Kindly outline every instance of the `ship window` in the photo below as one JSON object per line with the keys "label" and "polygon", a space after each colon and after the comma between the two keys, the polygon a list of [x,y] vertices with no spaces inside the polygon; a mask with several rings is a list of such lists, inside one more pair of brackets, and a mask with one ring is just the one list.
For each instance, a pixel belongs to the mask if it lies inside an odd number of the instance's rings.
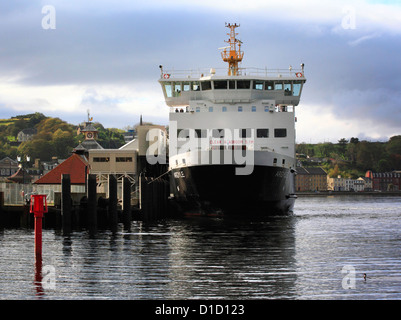
{"label": "ship window", "polygon": [[132,162],[132,157],[116,157],[116,162]]}
{"label": "ship window", "polygon": [[274,90],[282,90],[283,89],[283,85],[282,82],[275,82],[275,85]]}
{"label": "ship window", "polygon": [[298,96],[300,95],[301,87],[301,81],[294,81],[293,86],[293,96]]}
{"label": "ship window", "polygon": [[242,106],[238,106],[238,112],[242,112],[243,111],[243,107]]}
{"label": "ship window", "polygon": [[228,80],[229,85],[229,89],[235,89],[235,81],[233,80],[229,81]]}
{"label": "ship window", "polygon": [[285,83],[284,86],[284,90],[285,96],[290,96],[292,95],[291,84],[292,83]]}
{"label": "ship window", "polygon": [[183,91],[190,91],[190,89],[191,87],[189,82],[184,82],[183,85]]}
{"label": "ship window", "polygon": [[211,90],[211,81],[202,81],[201,83],[201,87],[202,91]]}
{"label": "ship window", "polygon": [[227,112],[227,107],[223,106],[222,108],[222,112]]}
{"label": "ship window", "polygon": [[93,162],[109,162],[110,158],[108,157],[94,157],[93,160]]}
{"label": "ship window", "polygon": [[207,130],[205,129],[195,129],[195,137],[198,138],[206,138],[207,136]]}
{"label": "ship window", "polygon": [[254,80],[253,85],[253,89],[258,90],[263,90],[263,86],[264,82],[262,81],[260,81]]}
{"label": "ship window", "polygon": [[175,97],[179,97],[181,94],[181,83],[175,83],[174,86],[174,95]]}
{"label": "ship window", "polygon": [[209,112],[213,112],[213,107],[211,107],[213,106],[209,107]]}
{"label": "ship window", "polygon": [[177,137],[180,138],[186,139],[189,138],[189,130],[187,129],[177,129]]}
{"label": "ship window", "polygon": [[250,80],[238,80],[237,83],[237,89],[250,89]]}
{"label": "ship window", "polygon": [[223,81],[214,81],[214,89],[227,89],[227,81],[225,80]]}
{"label": "ship window", "polygon": [[251,129],[241,129],[240,134],[240,138],[250,138],[251,136]]}
{"label": "ship window", "polygon": [[166,96],[169,98],[173,97],[172,96],[172,86],[170,82],[166,82],[164,86],[165,88]]}
{"label": "ship window", "polygon": [[200,107],[196,107],[196,112],[200,112]]}
{"label": "ship window", "polygon": [[269,106],[265,106],[264,109],[265,112],[269,112]]}
{"label": "ship window", "polygon": [[224,129],[213,129],[212,132],[212,137],[215,138],[224,138]]}
{"label": "ship window", "polygon": [[274,86],[274,82],[272,81],[266,81],[265,84],[265,90],[273,90]]}
{"label": "ship window", "polygon": [[256,112],[256,106],[252,106],[252,112]]}
{"label": "ship window", "polygon": [[274,136],[277,137],[286,137],[287,135],[287,129],[285,128],[277,128],[279,129],[274,129]]}
{"label": "ship window", "polygon": [[269,136],[269,129],[257,129],[257,138],[268,138]]}
{"label": "ship window", "polygon": [[197,81],[193,82],[192,83],[192,90],[195,91],[200,91],[200,89],[199,82]]}

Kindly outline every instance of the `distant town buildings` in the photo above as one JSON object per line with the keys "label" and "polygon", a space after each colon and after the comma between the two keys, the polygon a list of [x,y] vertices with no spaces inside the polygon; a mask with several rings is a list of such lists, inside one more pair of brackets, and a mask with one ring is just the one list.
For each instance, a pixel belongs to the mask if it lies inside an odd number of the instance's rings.
{"label": "distant town buildings", "polygon": [[328,189],[326,190],[333,191],[353,191],[357,192],[366,191],[372,191],[372,183],[370,178],[366,178],[366,177],[363,178],[361,177],[357,179],[343,178],[340,176],[336,177],[338,178],[333,178],[327,177],[327,181]]}
{"label": "distant town buildings", "polygon": [[1,178],[8,177],[12,175],[17,172],[19,168],[18,166],[18,162],[8,157],[6,157],[0,160],[0,176]]}
{"label": "distant town buildings", "polygon": [[380,173],[375,173],[371,171],[366,172],[365,177],[360,177],[356,179],[346,178],[339,176],[333,178],[329,177],[323,168],[319,167],[297,167],[297,174],[295,178],[295,184],[297,192],[337,191],[338,192],[365,192],[374,191],[378,192],[395,191],[401,191],[401,171],[397,171]]}
{"label": "distant town buildings", "polygon": [[327,172],[320,167],[297,167],[297,174],[295,179],[296,191],[327,191]]}
{"label": "distant town buildings", "polygon": [[401,190],[401,171],[396,171],[380,173],[373,173],[372,171],[368,171],[365,175],[371,177],[372,181],[372,186],[374,191],[397,191]]}

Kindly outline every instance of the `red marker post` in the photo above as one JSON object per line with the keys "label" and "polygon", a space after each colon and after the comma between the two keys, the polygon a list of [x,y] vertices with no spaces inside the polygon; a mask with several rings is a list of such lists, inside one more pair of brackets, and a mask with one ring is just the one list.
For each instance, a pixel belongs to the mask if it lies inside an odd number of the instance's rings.
{"label": "red marker post", "polygon": [[41,256],[42,254],[42,222],[43,214],[47,212],[48,212],[47,204],[46,195],[31,195],[30,212],[30,213],[34,213],[35,223],[34,229],[35,233],[35,255],[37,256]]}

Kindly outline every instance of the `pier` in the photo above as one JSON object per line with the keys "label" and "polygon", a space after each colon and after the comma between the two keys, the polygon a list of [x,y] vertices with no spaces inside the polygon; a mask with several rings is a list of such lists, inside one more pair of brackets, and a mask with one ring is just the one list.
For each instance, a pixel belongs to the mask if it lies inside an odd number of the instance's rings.
{"label": "pier", "polygon": [[[123,178],[122,189],[122,199],[118,199],[117,184],[117,177],[111,174],[108,178],[108,197],[106,198],[96,192],[96,175],[91,174],[87,175],[86,195],[82,196],[77,205],[73,201],[71,191],[71,182],[69,174],[63,174],[61,186],[61,202],[48,206],[48,212],[44,213],[43,222],[43,228],[52,228],[61,230],[66,236],[75,230],[87,229],[94,234],[99,229],[107,229],[117,233],[119,223],[123,225],[124,230],[130,231],[131,221],[143,221],[150,222],[174,216],[169,200],[169,186],[168,175],[158,178],[149,177],[145,175],[140,175],[139,184],[136,192],[139,193],[139,201],[134,205],[131,196],[131,185],[128,178]],[[7,228],[34,228],[34,216],[29,212],[30,208],[29,201],[21,205],[4,205],[4,192],[0,192],[0,229]]]}

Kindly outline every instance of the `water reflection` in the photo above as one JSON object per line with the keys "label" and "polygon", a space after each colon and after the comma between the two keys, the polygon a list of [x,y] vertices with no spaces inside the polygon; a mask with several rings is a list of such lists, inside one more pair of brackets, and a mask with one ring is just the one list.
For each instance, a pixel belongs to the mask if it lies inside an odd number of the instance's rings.
{"label": "water reflection", "polygon": [[[291,297],[291,288],[296,280],[294,254],[294,219],[290,217],[280,217],[262,221],[248,221],[229,219],[192,219],[167,221],[155,224],[144,224],[137,222],[132,224],[131,233],[120,230],[118,234],[100,233],[93,239],[84,233],[74,235],[62,241],[61,256],[57,260],[59,275],[56,292],[48,292],[49,297],[56,297],[61,294],[68,294],[68,298],[83,296],[90,298],[145,299],[176,299],[199,298],[250,299],[272,297]],[[80,290],[72,292],[74,287]]]}
{"label": "water reflection", "polygon": [[249,221],[225,219],[193,219],[174,226],[170,242],[171,251],[170,256],[171,266],[168,274],[172,280],[169,284],[171,298],[183,298],[187,297],[202,298],[212,297],[233,299],[238,298],[247,298],[290,297],[293,285],[296,279],[296,275],[294,271],[294,219],[290,217],[279,217],[263,221]]}
{"label": "water reflection", "polygon": [[[401,260],[398,253],[401,243],[401,199],[336,199],[316,198],[298,199],[293,216],[269,218],[263,221],[246,219],[214,218],[192,218],[151,223],[133,222],[129,232],[121,225],[116,233],[100,230],[94,238],[88,231],[74,231],[68,237],[53,230],[43,230],[43,256],[41,261],[34,261],[33,229],[4,230],[0,236],[0,299],[215,299],[326,299],[401,298]],[[356,271],[356,288],[348,291],[342,288],[342,268],[346,265],[352,265]],[[46,281],[48,275],[54,276],[54,287],[48,286]],[[367,273],[367,280],[363,282],[363,273]]]}

